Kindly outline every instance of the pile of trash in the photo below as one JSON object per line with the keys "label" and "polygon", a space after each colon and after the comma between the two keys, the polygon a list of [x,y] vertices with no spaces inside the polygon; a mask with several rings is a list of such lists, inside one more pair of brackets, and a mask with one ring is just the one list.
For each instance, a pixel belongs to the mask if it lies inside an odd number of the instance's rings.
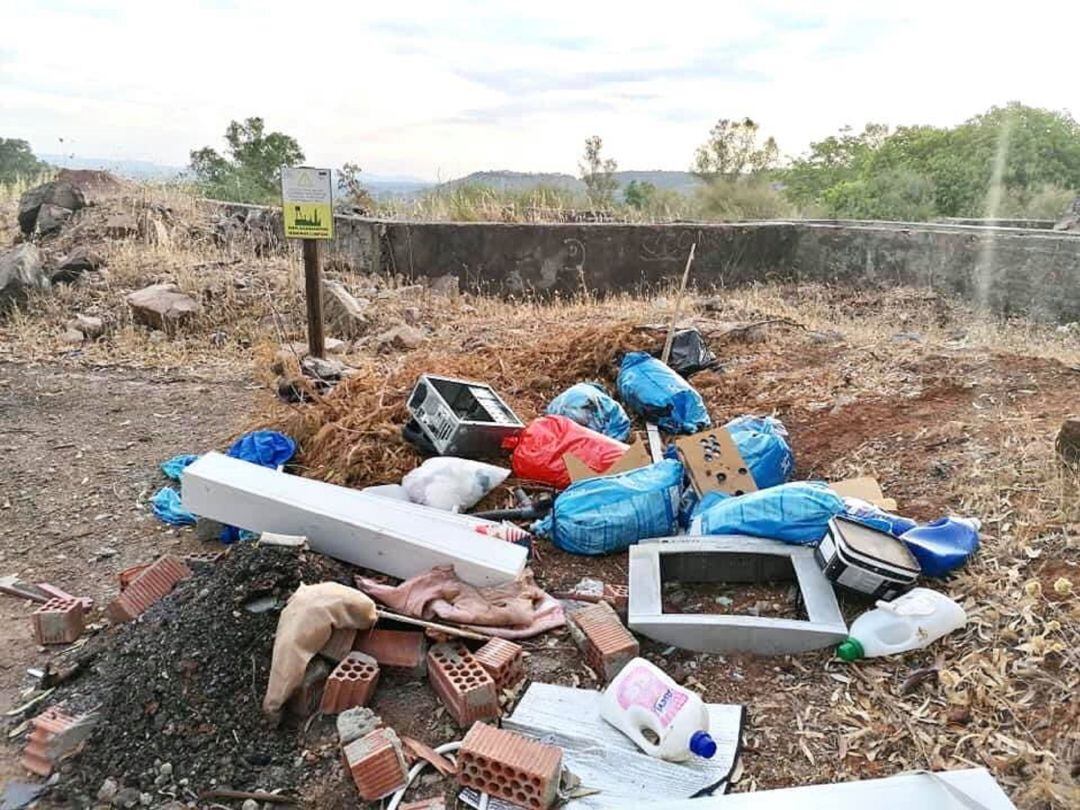
{"label": "pile of trash", "polygon": [[[339,442],[353,442],[350,456],[368,452],[352,429],[347,438],[327,422],[317,433],[260,431],[242,437],[226,452],[176,457],[162,467],[181,489],[163,488],[153,500],[157,517],[235,545],[204,574],[169,556],[130,572],[106,614],[119,629],[86,648],[91,672],[59,690],[32,732],[25,761],[44,775],[59,767],[61,795],[110,801],[114,787],[142,799],[268,798],[270,791],[294,791],[341,760],[361,800],[400,803],[428,765],[443,792],[423,807],[456,797],[469,806],[607,807],[724,792],[739,753],[744,707],[710,703],[641,656],[641,638],[703,653],[792,654],[831,647],[840,661],[902,653],[929,645],[967,623],[964,607],[919,580],[946,577],[978,551],[978,520],[949,516],[923,526],[904,517],[871,477],[832,482],[799,480],[787,428],[773,415],[744,414],[718,425],[690,378],[719,364],[699,333],[684,330],[669,363],[633,345],[629,330],[607,336],[611,354],[574,366],[588,371],[524,420],[492,384],[419,372],[407,391],[352,419],[397,418],[396,435],[373,434],[421,464],[359,490],[293,474]],[[661,603],[665,585],[686,582],[719,594],[775,580],[793,583],[801,609],[799,619],[714,612],[673,613]],[[627,582],[582,581],[569,592],[548,593],[530,571],[547,542],[574,556],[627,554]],[[566,629],[600,690],[533,681],[524,641]],[[419,740],[369,708],[405,688],[415,707],[435,698],[454,731],[441,739]],[[69,760],[37,745],[55,724],[91,728],[81,754]],[[353,402],[364,383],[354,376],[298,416],[301,421]],[[304,734],[320,715],[336,717],[337,741],[315,744]],[[837,602],[837,592],[867,608],[849,627]],[[83,632],[57,619],[61,639],[71,643]],[[52,611],[82,616],[84,606],[70,600]],[[514,388],[534,408],[540,387]],[[358,470],[350,466],[331,478],[350,479]],[[610,386],[599,371],[618,368]]]}

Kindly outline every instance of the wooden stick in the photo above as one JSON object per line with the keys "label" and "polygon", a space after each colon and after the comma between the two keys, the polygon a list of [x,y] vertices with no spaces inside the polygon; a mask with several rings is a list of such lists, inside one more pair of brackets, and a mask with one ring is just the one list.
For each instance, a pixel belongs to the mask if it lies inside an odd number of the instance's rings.
{"label": "wooden stick", "polygon": [[448,625],[441,624],[420,619],[388,611],[382,608],[377,608],[377,615],[381,618],[450,634],[474,640],[487,641],[494,637]]}
{"label": "wooden stick", "polygon": [[682,301],[688,281],[689,274],[696,250],[696,241],[691,246],[680,285],[661,358],[662,362],[667,364],[669,360],[675,331],[680,311]]}

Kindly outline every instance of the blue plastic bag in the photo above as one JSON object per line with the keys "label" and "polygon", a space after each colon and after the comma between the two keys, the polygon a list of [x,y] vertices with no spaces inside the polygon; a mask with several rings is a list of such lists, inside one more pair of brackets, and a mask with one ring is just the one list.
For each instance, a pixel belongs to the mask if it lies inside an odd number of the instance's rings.
{"label": "blue plastic bag", "polygon": [[790,480],[795,464],[793,453],[787,441],[788,433],[782,422],[774,417],[759,417],[744,415],[729,421],[725,426],[739,450],[758,488],[763,489],[785,483]]}
{"label": "blue plastic bag", "polygon": [[547,415],[562,415],[583,426],[617,440],[625,442],[629,437],[631,430],[631,422],[622,405],[612,398],[600,384],[588,382],[575,384],[553,399],[546,409]]}
{"label": "blue plastic bag", "polygon": [[699,533],[709,535],[735,534],[765,537],[801,545],[815,544],[825,536],[830,518],[844,511],[843,500],[823,483],[800,481],[781,485],[735,497],[727,498],[715,503],[700,513]]}
{"label": "blue plastic bag", "polygon": [[160,467],[164,474],[169,478],[176,481],[180,481],[183,470],[200,457],[194,454],[180,454],[169,459],[161,464]]}
{"label": "blue plastic bag", "polygon": [[644,352],[631,352],[624,355],[617,381],[619,395],[628,408],[648,420],[656,422],[661,429],[671,434],[692,434],[711,427],[711,420],[700,394],[681,377],[661,361]]}
{"label": "blue plastic bag", "polygon": [[680,492],[684,471],[679,461],[665,460],[655,464],[617,475],[588,479],[574,483],[558,496],[549,515],[531,527],[534,533],[551,538],[556,546],[571,553],[587,555],[601,555],[623,550],[642,539],[676,534]]}
{"label": "blue plastic bag", "polygon": [[888,512],[864,500],[850,496],[843,498],[845,509],[844,516],[862,524],[890,534],[898,538],[918,525],[916,521]]}
{"label": "blue plastic bag", "polygon": [[979,520],[965,518],[945,517],[924,525],[917,526],[901,535],[901,539],[919,562],[924,576],[941,577],[964,564],[979,548]]}
{"label": "blue plastic bag", "polygon": [[196,517],[181,504],[180,495],[171,487],[163,487],[154,494],[150,501],[151,508],[155,516],[165,523],[176,526],[191,525],[196,524]]}
{"label": "blue plastic bag", "polygon": [[704,511],[719,501],[733,496],[729,494],[717,491],[710,491],[699,497],[691,485],[686,485],[683,491],[680,502],[679,524],[683,528],[689,528],[693,521]]}
{"label": "blue plastic bag", "polygon": [[279,432],[267,430],[259,430],[242,435],[228,450],[227,455],[266,467],[276,468],[288,462],[296,452],[296,444],[293,439]]}

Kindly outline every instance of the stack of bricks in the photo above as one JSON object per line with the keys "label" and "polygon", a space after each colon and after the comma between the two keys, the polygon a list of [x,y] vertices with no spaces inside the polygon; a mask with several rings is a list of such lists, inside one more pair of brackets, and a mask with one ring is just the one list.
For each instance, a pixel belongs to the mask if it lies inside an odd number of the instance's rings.
{"label": "stack of bricks", "polygon": [[638,642],[622,623],[613,608],[607,602],[602,602],[570,613],[568,617],[571,634],[584,655],[589,666],[607,683],[631,660],[639,655],[640,648]]}
{"label": "stack of bricks", "polygon": [[471,787],[530,810],[544,810],[552,805],[557,797],[562,768],[562,750],[557,747],[536,742],[518,734],[478,722],[474,724],[462,742],[458,757],[458,782],[464,786]]}
{"label": "stack of bricks", "polygon": [[499,638],[493,638],[476,651],[473,656],[489,674],[495,682],[497,690],[501,691],[517,684],[524,676],[524,652],[521,646],[507,640]]}
{"label": "stack of bricks", "polygon": [[59,760],[79,746],[89,733],[93,725],[91,716],[74,717],[54,706],[43,712],[31,721],[31,729],[22,760],[22,766],[31,772],[44,777],[50,776]]}
{"label": "stack of bricks", "polygon": [[476,720],[499,717],[498,694],[494,680],[477,660],[463,645],[456,643],[442,643],[432,647],[428,654],[428,676],[430,684],[459,726],[465,727]]}
{"label": "stack of bricks", "polygon": [[191,570],[177,556],[165,555],[134,576],[116,599],[108,606],[107,614],[114,623],[120,623],[132,620],[171,591],[177,583],[191,576]]}
{"label": "stack of bricks", "polygon": [[85,627],[83,605],[79,600],[72,598],[67,599],[53,598],[40,606],[32,615],[32,620],[35,638],[38,644],[45,645],[70,643],[78,639]]}
{"label": "stack of bricks", "polygon": [[383,667],[402,668],[421,678],[426,672],[427,654],[427,641],[423,632],[376,629],[358,632],[353,648],[373,657]]}
{"label": "stack of bricks", "polygon": [[342,751],[346,767],[351,773],[361,798],[370,802],[378,800],[393,793],[405,785],[407,780],[407,768],[398,737],[392,729],[378,728],[365,736],[350,743]]}
{"label": "stack of bricks", "polygon": [[347,709],[367,704],[374,692],[379,678],[379,667],[376,661],[363,653],[353,651],[345,656],[332,672],[326,682],[320,705],[320,711],[325,714],[337,714]]}

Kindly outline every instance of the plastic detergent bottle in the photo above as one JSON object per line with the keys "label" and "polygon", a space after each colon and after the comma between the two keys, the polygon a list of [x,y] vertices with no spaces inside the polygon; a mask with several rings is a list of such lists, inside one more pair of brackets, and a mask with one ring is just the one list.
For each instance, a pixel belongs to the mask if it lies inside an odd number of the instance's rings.
{"label": "plastic detergent bottle", "polygon": [[925,588],[915,588],[890,602],[878,601],[876,608],[858,617],[850,628],[849,637],[837,647],[837,656],[846,661],[853,661],[863,657],[874,657],[904,652],[925,647],[937,639],[965,625],[968,618],[963,608],[944,594]]}
{"label": "plastic detergent bottle", "polygon": [[601,716],[631,739],[647,754],[670,761],[682,761],[694,756],[712,758],[718,746],[708,733],[709,721],[707,710],[702,700],[696,693],[682,688],[661,670],[645,659],[635,658],[626,665],[605,690],[601,700]]}

